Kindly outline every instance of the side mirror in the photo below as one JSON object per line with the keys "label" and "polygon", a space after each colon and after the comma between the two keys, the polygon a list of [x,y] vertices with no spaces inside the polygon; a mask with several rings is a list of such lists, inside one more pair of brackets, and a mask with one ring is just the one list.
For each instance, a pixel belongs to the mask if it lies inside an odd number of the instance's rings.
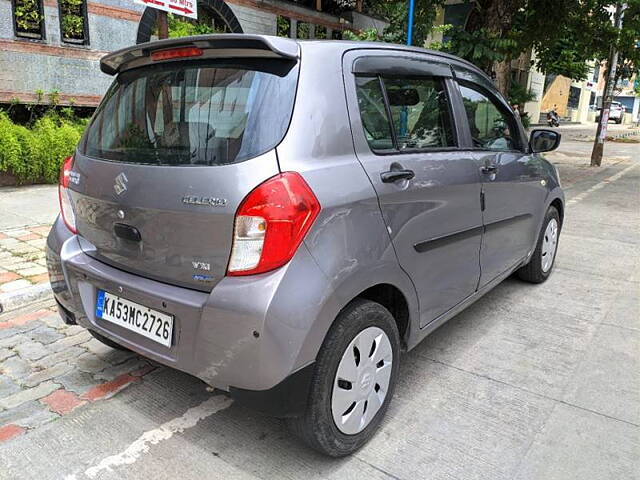
{"label": "side mirror", "polygon": [[561,134],[553,130],[537,129],[531,132],[529,143],[530,148],[533,153],[540,153],[554,150],[559,146],[561,138]]}

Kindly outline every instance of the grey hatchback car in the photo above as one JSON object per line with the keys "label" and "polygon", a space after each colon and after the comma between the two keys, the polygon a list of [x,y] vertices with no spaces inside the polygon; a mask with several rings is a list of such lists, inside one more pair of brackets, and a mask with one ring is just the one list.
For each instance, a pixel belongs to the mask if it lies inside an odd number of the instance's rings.
{"label": "grey hatchback car", "polygon": [[73,155],[64,161],[59,188],[61,213],[48,238],[47,258],[53,290],[65,322],[82,325],[106,345],[129,350],[193,375],[259,411],[285,418],[294,433],[316,450],[338,457],[357,450],[374,434],[393,396],[401,352],[411,350],[427,335],[514,272],[528,282],[543,282],[552,271],[564,210],[564,197],[556,169],[538,153],[557,148],[559,133],[535,129],[528,138],[512,110],[484,73],[457,57],[416,48],[378,43],[294,40],[265,36],[228,34],[180,38],[141,44],[109,54],[101,60],[101,71],[116,76]]}

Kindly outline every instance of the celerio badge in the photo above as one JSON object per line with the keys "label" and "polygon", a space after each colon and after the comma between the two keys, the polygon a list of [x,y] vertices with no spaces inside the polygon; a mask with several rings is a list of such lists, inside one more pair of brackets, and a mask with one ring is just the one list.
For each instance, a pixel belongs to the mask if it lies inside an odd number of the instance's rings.
{"label": "celerio badge", "polygon": [[192,205],[204,206],[219,207],[224,207],[227,203],[227,199],[223,198],[202,196],[194,195],[184,195],[181,201],[185,204]]}
{"label": "celerio badge", "polygon": [[122,172],[116,176],[115,179],[114,189],[117,195],[121,195],[123,192],[127,191],[127,185],[128,179],[124,172]]}

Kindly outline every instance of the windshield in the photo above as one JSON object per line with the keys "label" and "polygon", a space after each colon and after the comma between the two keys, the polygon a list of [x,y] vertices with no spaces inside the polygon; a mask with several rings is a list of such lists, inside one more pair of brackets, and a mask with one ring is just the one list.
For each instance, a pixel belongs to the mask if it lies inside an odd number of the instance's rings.
{"label": "windshield", "polygon": [[298,69],[295,63],[287,61],[267,60],[258,61],[245,60],[241,64],[225,62],[186,62],[156,65],[125,72],[118,77],[108,92],[91,122],[81,146],[85,155],[102,159],[142,164],[169,165],[219,165],[237,162],[254,157],[275,147],[286,133],[292,112],[295,95]]}

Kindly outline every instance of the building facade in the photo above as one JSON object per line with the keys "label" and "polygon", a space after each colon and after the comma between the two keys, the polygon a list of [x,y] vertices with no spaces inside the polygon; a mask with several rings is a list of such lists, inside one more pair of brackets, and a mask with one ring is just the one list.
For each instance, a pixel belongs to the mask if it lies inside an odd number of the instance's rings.
{"label": "building facade", "polygon": [[[100,72],[99,61],[102,56],[112,51],[154,38],[156,10],[135,3],[131,0],[83,0],[78,8],[66,0],[0,0],[0,103],[45,103],[54,95],[58,103],[82,106],[96,106],[113,79]],[[340,38],[344,29],[364,30],[370,28],[382,29],[386,26],[384,22],[358,12],[347,12],[338,16],[325,13],[295,3],[278,0],[198,0],[199,17],[213,19],[217,31],[288,36],[295,38]],[[24,20],[25,5],[33,11],[34,4],[37,16]]]}

